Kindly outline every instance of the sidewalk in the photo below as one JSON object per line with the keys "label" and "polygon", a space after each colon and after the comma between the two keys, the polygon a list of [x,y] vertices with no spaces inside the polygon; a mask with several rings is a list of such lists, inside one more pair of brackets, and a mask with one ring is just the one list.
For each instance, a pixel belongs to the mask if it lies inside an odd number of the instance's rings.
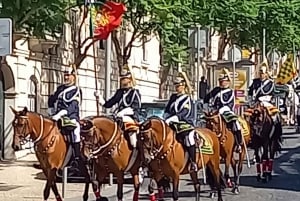
{"label": "sidewalk", "polygon": [[[30,154],[14,162],[0,162],[0,201],[39,201],[43,200],[43,190],[46,182],[43,174],[41,170],[34,169],[32,165],[36,162],[36,158],[34,154]],[[84,188],[84,184],[68,183],[66,189],[65,201],[75,201],[81,200]],[[114,200],[116,196],[116,183],[112,186],[106,186],[102,191],[102,195],[110,198]],[[124,199],[126,196],[126,194],[132,194],[133,189],[133,185],[124,185]],[[49,201],[55,201],[52,191],[51,190]],[[95,200],[90,186],[90,200]],[[58,183],[59,192],[61,193],[61,183]]]}

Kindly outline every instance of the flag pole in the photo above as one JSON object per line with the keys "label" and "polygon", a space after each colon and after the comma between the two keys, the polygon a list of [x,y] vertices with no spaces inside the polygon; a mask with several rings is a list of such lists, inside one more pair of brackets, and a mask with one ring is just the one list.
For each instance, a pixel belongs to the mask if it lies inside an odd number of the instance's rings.
{"label": "flag pole", "polygon": [[[98,91],[98,81],[97,70],[97,66],[96,61],[97,63],[96,54],[96,49],[95,42],[93,42],[93,49],[94,65],[94,70],[95,86],[95,91],[99,92]],[[91,1],[88,5],[89,12],[90,16],[90,22],[89,20],[90,26],[90,35],[92,38],[92,40],[94,40],[93,33],[93,27],[92,12],[91,8],[92,4]],[[96,106],[97,116],[101,115],[100,114],[99,101],[99,96],[94,97],[96,98]]]}

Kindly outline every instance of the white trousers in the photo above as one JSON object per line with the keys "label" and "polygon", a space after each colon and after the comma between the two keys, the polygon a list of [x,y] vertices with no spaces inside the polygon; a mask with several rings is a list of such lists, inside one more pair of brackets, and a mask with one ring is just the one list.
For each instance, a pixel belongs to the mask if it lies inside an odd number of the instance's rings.
{"label": "white trousers", "polygon": [[[194,130],[190,132],[189,133],[189,134],[185,136],[185,140],[184,140],[187,147],[190,147],[195,145],[194,132],[195,134]],[[166,119],[165,122],[168,124],[172,122],[176,122],[177,123],[179,122],[179,118],[175,115],[173,116],[172,116]]]}
{"label": "white trousers", "polygon": [[[130,109],[126,108],[122,110],[117,113],[117,116],[122,118],[122,121],[125,123],[135,123],[134,119],[133,119],[129,116],[127,115],[132,115],[134,114],[132,109]],[[129,135],[129,140],[132,147],[135,148],[137,147],[137,133],[135,132],[130,132]]]}
{"label": "white trousers", "polygon": [[76,119],[71,119],[71,120],[75,125],[76,123],[76,128],[72,133],[72,137],[73,143],[79,143],[81,139],[80,136],[80,126],[79,122],[76,121]]}

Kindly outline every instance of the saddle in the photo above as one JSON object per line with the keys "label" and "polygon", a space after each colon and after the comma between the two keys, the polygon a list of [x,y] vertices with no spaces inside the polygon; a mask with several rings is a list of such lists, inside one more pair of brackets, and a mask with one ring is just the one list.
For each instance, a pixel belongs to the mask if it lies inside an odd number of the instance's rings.
{"label": "saddle", "polygon": [[76,127],[76,123],[73,122],[69,117],[65,116],[64,116],[60,118],[57,123],[59,129],[61,130],[62,134],[66,134],[71,132],[75,130],[77,126]]}
{"label": "saddle", "polygon": [[272,116],[273,116],[279,113],[280,112],[278,108],[274,106],[267,106],[269,107],[264,107],[266,108],[269,115]]}
{"label": "saddle", "polygon": [[179,121],[181,122],[174,122],[170,123],[170,128],[175,131],[176,135],[180,135],[184,133],[187,133],[195,129],[194,128],[192,125],[191,125],[185,122]]}
{"label": "saddle", "polygon": [[233,121],[239,120],[238,119],[238,115],[235,114],[231,112],[226,112],[228,111],[224,112],[222,116],[223,118],[227,124],[232,122]]}

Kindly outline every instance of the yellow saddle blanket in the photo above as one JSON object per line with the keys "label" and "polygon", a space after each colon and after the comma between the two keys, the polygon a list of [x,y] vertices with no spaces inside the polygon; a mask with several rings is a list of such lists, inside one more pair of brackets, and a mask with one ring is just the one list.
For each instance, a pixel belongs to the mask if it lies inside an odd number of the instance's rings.
{"label": "yellow saddle blanket", "polygon": [[246,120],[241,117],[238,117],[238,120],[241,126],[241,132],[243,136],[247,136],[250,135],[250,132],[248,124]]}
{"label": "yellow saddle blanket", "polygon": [[267,109],[269,115],[272,116],[280,112],[278,108],[274,106],[270,106],[265,108]]}
{"label": "yellow saddle blanket", "polygon": [[203,144],[202,142],[199,146],[199,149],[196,150],[199,152],[201,151],[202,154],[206,154],[209,155],[214,154],[213,146],[213,142],[210,136],[208,135],[203,134],[201,131],[197,130],[196,131],[196,132],[199,136],[202,141],[203,139]]}

